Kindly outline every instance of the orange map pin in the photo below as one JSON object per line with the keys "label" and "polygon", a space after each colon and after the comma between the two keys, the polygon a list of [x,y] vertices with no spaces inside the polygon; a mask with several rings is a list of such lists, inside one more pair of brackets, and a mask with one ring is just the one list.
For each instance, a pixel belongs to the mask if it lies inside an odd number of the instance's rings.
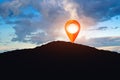
{"label": "orange map pin", "polygon": [[66,22],[65,27],[66,34],[67,34],[69,38],[72,43],[74,42],[80,30],[80,25],[78,21],[74,20],[70,20]]}

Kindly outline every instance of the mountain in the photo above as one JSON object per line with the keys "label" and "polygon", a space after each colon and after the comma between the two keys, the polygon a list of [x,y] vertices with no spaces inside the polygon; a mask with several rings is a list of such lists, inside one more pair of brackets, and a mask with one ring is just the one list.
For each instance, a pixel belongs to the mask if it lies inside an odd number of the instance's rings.
{"label": "mountain", "polygon": [[107,71],[111,70],[115,71],[120,70],[120,54],[116,52],[112,52],[103,50],[99,50],[93,47],[86,46],[84,45],[67,42],[61,41],[55,41],[48,43],[39,47],[33,48],[35,49],[29,49],[19,50],[11,51],[0,54],[0,68],[4,70],[10,70],[8,69],[17,70],[21,70],[19,69],[26,70],[39,70],[42,72],[65,72],[70,73],[68,72],[73,72],[88,71],[86,70],[93,71]]}

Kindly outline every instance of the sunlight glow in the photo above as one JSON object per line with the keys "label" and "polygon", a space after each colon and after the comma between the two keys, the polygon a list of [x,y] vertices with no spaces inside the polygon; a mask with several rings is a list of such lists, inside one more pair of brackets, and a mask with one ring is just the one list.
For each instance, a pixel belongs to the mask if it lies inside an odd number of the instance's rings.
{"label": "sunlight glow", "polygon": [[75,24],[70,24],[67,28],[67,30],[68,32],[73,34],[77,32],[78,30],[78,26]]}

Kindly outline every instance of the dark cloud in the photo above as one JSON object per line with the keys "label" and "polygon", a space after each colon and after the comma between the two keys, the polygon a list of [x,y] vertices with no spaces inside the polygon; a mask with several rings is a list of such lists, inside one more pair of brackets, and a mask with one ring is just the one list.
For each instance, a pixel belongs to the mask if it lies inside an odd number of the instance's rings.
{"label": "dark cloud", "polygon": [[119,29],[120,27],[113,27],[113,29]]}
{"label": "dark cloud", "polygon": [[[59,36],[58,32],[53,31],[53,28],[58,30],[61,28],[59,27],[63,27],[66,20],[70,19],[72,17],[77,17],[77,19],[80,19],[86,21],[92,21],[87,18],[89,17],[97,22],[107,20],[115,16],[120,15],[120,1],[118,0],[112,0],[114,1],[108,0],[10,0],[12,1],[7,1],[3,3],[0,4],[0,16],[5,20],[6,24],[12,24],[16,25],[12,28],[15,30],[16,38],[13,38],[12,41],[20,41],[24,42],[29,41],[36,43],[41,43],[46,41],[53,40],[57,37]],[[36,15],[34,12],[30,12],[29,14],[25,14],[25,10],[24,12],[23,9],[27,9],[28,7],[32,7],[32,11],[34,8],[35,12],[40,13]],[[96,30],[105,30],[108,28],[106,27],[100,27]],[[39,31],[39,30],[43,32],[37,33],[34,35],[30,35],[34,32]],[[83,22],[87,24],[90,23],[92,22]],[[29,40],[28,38],[27,36],[29,36]],[[86,19],[84,19],[85,17]]]}
{"label": "dark cloud", "polygon": [[17,21],[17,24],[13,27],[16,32],[14,33],[18,36],[12,40],[14,41],[18,41],[16,40],[23,41],[27,41],[25,40],[26,36],[31,34],[31,32],[35,32],[36,31],[38,26],[36,25],[38,24],[36,24],[32,21],[28,19],[24,19]]}
{"label": "dark cloud", "polygon": [[[40,32],[30,37],[30,41],[32,41],[32,42],[37,44],[45,42],[49,41],[48,40],[47,36],[48,37],[44,32]],[[49,39],[51,39],[50,37]]]}
{"label": "dark cloud", "polygon": [[[89,16],[97,20],[98,21],[102,21],[110,19],[110,18],[115,16],[120,15],[120,1],[118,0],[111,0],[113,1],[109,0],[74,0],[77,1],[77,2],[80,6],[84,12],[85,15],[88,16]],[[78,11],[80,11],[79,9]]]}
{"label": "dark cloud", "polygon": [[120,37],[105,37],[101,38],[96,38],[90,39],[86,42],[88,43],[84,43],[91,46],[99,47],[108,46],[120,46]]}
{"label": "dark cloud", "polygon": [[92,30],[105,30],[110,29],[106,26],[102,26],[104,27],[98,27],[95,29],[89,29]]}
{"label": "dark cloud", "polygon": [[99,27],[95,30],[107,30],[109,28],[105,26],[103,27]]}
{"label": "dark cloud", "polygon": [[99,30],[104,31],[110,29],[119,29],[120,27],[113,27],[111,28],[110,26],[110,28],[106,26],[102,26],[104,27],[100,27],[89,29],[90,30]]}

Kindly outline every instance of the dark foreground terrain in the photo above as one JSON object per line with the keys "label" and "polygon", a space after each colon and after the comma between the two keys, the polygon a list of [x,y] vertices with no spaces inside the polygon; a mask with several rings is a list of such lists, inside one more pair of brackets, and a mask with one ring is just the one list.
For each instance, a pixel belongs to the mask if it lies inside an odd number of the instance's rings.
{"label": "dark foreground terrain", "polygon": [[[54,41],[36,48],[32,49],[18,50],[14,51],[6,52],[2,54],[0,54],[0,69],[3,70],[24,70],[36,70],[42,73],[53,72],[57,73],[59,72],[64,73],[68,73],[73,72],[73,74],[76,73],[89,71],[90,72],[95,72],[100,71],[98,72],[103,72],[105,71],[109,73],[110,71],[114,71],[115,72],[119,70],[120,70],[120,54],[115,52],[106,51],[102,50],[99,50],[95,48],[73,43],[60,41]],[[115,73],[110,73],[113,74]]]}

